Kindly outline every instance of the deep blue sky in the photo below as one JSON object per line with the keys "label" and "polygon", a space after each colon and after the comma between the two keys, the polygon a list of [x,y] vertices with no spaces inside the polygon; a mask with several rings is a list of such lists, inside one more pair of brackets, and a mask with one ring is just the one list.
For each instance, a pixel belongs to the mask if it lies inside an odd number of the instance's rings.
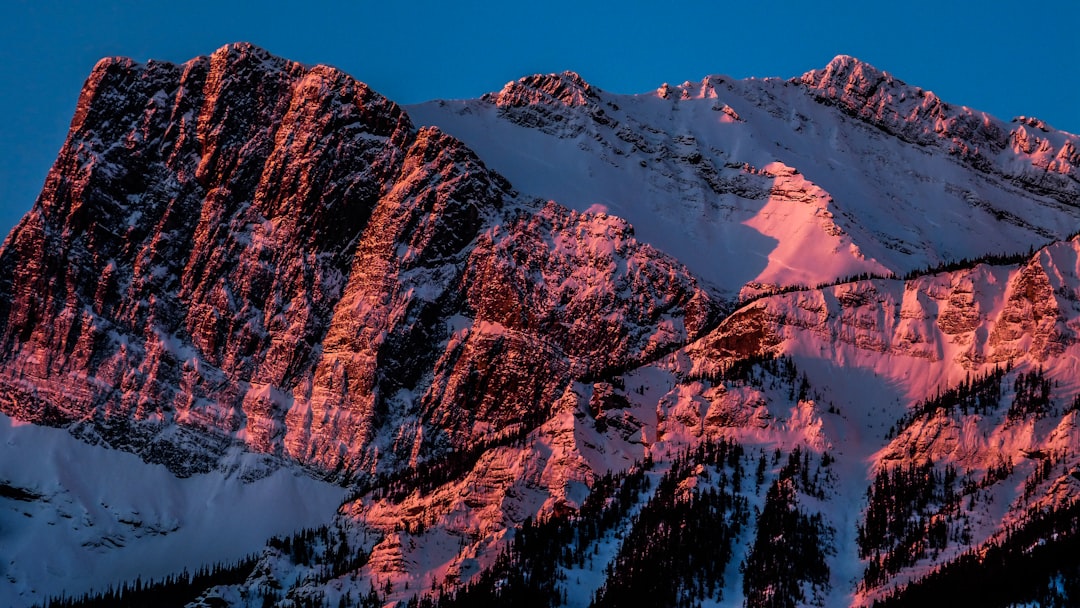
{"label": "deep blue sky", "polygon": [[99,57],[115,55],[181,62],[234,41],[248,40],[278,54],[298,61],[336,65],[401,104],[437,98],[477,97],[523,75],[571,69],[600,88],[619,93],[636,93],[713,74],[792,77],[825,64],[836,54],[852,54],[910,83],[929,89],[948,101],[977,108],[1007,119],[1019,114],[1038,116],[1058,128],[1080,134],[1080,46],[1080,1],[1046,0],[1037,3],[945,0],[911,2],[751,0],[666,2],[625,0],[620,3],[560,0],[532,3],[456,1],[248,2],[208,0],[67,2],[4,0],[0,2],[0,234],[4,234],[32,204],[64,137],[83,80]]}

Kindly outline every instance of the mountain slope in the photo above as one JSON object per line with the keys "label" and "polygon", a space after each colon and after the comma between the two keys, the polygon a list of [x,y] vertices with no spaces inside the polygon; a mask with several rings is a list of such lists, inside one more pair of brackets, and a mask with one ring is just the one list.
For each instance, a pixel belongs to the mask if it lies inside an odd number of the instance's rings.
{"label": "mountain slope", "polygon": [[[791,605],[867,605],[892,593],[902,599],[907,584],[973,551],[975,555],[1069,509],[1078,501],[1077,355],[1074,331],[1080,312],[1080,244],[1075,240],[1049,246],[1019,265],[982,265],[905,280],[876,279],[767,297],[738,310],[707,335],[659,361],[592,383],[579,383],[559,398],[556,417],[522,439],[495,446],[450,470],[377,482],[343,507],[335,528],[363,558],[360,581],[374,581],[381,597],[405,600],[425,592],[434,606],[515,598],[514,577],[550,572],[547,587],[534,579],[520,593],[551,593],[556,605],[589,605],[598,590],[613,594],[636,579],[618,568],[636,558],[659,568],[682,553],[702,557],[703,545],[681,546],[663,536],[650,541],[648,530],[694,523],[714,491],[726,496],[728,524],[710,523],[703,531],[732,554],[716,573],[695,575],[681,597],[694,605],[698,582],[716,589],[703,595],[726,605],[768,605],[779,571],[753,556],[767,550],[757,540],[767,525],[807,528],[812,550],[787,548],[769,560],[820,553],[825,574],[810,564],[792,571],[780,598],[802,598]],[[286,597],[337,600],[346,592],[361,593],[350,572],[302,578]],[[242,587],[250,594],[282,584],[281,574],[301,566],[279,551],[267,551],[254,577]],[[719,445],[737,445],[737,455],[719,459],[696,450]],[[607,468],[626,473],[610,482],[597,473]],[[535,513],[545,514],[536,532],[525,519]],[[642,473],[652,482],[643,488],[631,480]],[[509,558],[496,558],[497,548],[509,546]],[[761,514],[743,521],[743,507]],[[980,576],[977,565],[966,576]]]}
{"label": "mountain slope", "polygon": [[[906,281],[867,281],[767,298],[733,315],[713,334],[686,348],[687,358],[673,361],[673,367],[700,375],[730,356],[730,344],[752,344],[755,350],[788,354],[808,375],[818,406],[832,414],[821,416],[827,445],[836,446],[838,463],[857,467],[847,476],[851,494],[838,493],[835,500],[848,501],[848,531],[869,530],[864,539],[850,537],[848,546],[860,559],[857,593],[849,600],[859,604],[925,573],[970,549],[983,550],[983,543],[1002,543],[1011,533],[1046,513],[1069,508],[1076,502],[1076,449],[1075,403],[1078,395],[1075,329],[1080,308],[1076,303],[1080,280],[1075,257],[1079,246],[1075,239],[1041,249],[1024,263],[1002,266],[981,265]],[[723,422],[736,416],[714,397],[703,422],[726,435]],[[911,522],[920,522],[893,537],[882,533],[875,522]],[[918,475],[906,478],[896,472],[910,466],[926,467]],[[924,482],[927,471],[936,472],[935,483]],[[789,426],[799,418],[792,413]]]}
{"label": "mountain slope", "polygon": [[243,453],[230,454],[229,469],[180,479],[160,465],[148,465],[133,454],[85,444],[63,430],[39,427],[0,416],[0,543],[5,557],[0,566],[0,601],[6,606],[39,605],[62,591],[71,596],[141,578],[146,581],[241,559],[261,550],[268,536],[328,523],[346,491],[332,484],[318,481],[286,467],[258,480],[244,480],[249,469],[260,470],[258,459]]}

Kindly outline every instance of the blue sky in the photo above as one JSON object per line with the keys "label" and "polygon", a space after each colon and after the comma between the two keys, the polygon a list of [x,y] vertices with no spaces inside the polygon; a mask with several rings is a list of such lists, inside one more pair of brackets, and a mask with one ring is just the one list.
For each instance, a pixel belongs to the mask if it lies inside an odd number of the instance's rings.
{"label": "blue sky", "polygon": [[864,1],[657,1],[504,3],[471,1],[353,2],[87,1],[64,2],[5,0],[0,7],[0,233],[5,233],[32,204],[64,138],[82,82],[99,57],[116,55],[181,62],[230,42],[247,40],[289,59],[337,66],[394,100],[406,104],[437,98],[475,97],[529,73],[575,70],[594,85],[617,93],[635,93],[712,74],[792,77],[825,64],[836,54],[851,54],[948,100],[1008,119],[1019,114],[1038,116],[1058,128],[1080,134],[1080,49],[1075,42],[1080,26],[1080,1],[1062,0],[1022,3],[991,0],[976,3],[953,0],[883,3]]}

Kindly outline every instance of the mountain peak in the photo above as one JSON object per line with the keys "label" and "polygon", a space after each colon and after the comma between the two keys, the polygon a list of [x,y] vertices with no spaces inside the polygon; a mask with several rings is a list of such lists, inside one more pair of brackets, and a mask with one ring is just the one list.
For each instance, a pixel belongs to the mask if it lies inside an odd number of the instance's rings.
{"label": "mountain peak", "polygon": [[269,58],[272,56],[270,52],[250,42],[244,41],[239,41],[226,44],[214,51],[213,55],[224,54],[244,54],[261,55]]}
{"label": "mountain peak", "polygon": [[214,51],[209,55],[213,57],[252,56],[267,59],[276,59],[280,61],[287,61],[274,56],[267,50],[252,43],[244,41],[226,43]]}
{"label": "mountain peak", "polygon": [[542,103],[549,104],[553,102],[567,106],[584,106],[597,99],[599,90],[588,83],[576,72],[566,71],[560,73],[540,74],[524,77],[506,84],[498,93],[485,95],[484,99],[502,107],[520,107]]}
{"label": "mountain peak", "polygon": [[995,155],[1006,147],[1008,134],[999,121],[984,113],[947,103],[931,92],[908,84],[871,65],[849,56],[839,55],[824,68],[808,72],[795,82],[802,85],[818,102],[836,107],[843,113],[869,123],[908,142],[938,146],[975,167],[989,168]]}
{"label": "mountain peak", "polygon": [[[242,60],[253,59],[263,61],[268,67],[281,68],[300,64],[274,55],[265,49],[249,42],[236,42],[223,45],[208,55],[200,56],[185,63],[189,64],[207,60],[220,62],[235,63]],[[124,69],[131,69],[142,64],[130,58],[122,56],[113,56],[100,59],[95,66],[94,72],[106,70],[113,66],[119,66]],[[145,65],[176,65],[170,62],[150,59]]]}
{"label": "mountain peak", "polygon": [[845,54],[838,54],[826,64],[826,68],[836,68],[859,67],[877,70],[872,65],[853,56]]}
{"label": "mountain peak", "polygon": [[828,91],[852,91],[864,93],[875,90],[883,81],[890,84],[897,83],[904,87],[904,82],[895,80],[891,75],[855,57],[841,54],[836,56],[823,68],[807,72],[800,78],[801,82],[813,88]]}

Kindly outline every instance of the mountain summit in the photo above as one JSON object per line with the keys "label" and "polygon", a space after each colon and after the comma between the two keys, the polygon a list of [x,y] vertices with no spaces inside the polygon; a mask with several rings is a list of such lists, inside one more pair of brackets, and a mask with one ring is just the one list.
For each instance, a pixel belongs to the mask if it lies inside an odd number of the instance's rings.
{"label": "mountain summit", "polygon": [[[707,78],[638,95],[612,95],[571,72],[525,77],[478,99],[398,106],[338,69],[292,63],[249,44],[234,44],[181,65],[102,59],[85,84],[67,139],[37,201],[0,249],[0,409],[14,420],[62,428],[92,446],[56,447],[74,453],[111,447],[138,455],[130,470],[160,464],[191,487],[288,488],[266,496],[267,508],[301,511],[343,495],[324,526],[282,534],[277,519],[257,557],[193,582],[169,582],[131,593],[190,594],[194,606],[473,605],[530,600],[548,605],[898,605],[969,588],[972,580],[1026,563],[1031,573],[999,597],[1015,603],[1070,602],[1077,558],[1059,555],[1076,536],[1080,309],[1078,138],[1029,118],[1006,122],[939,98],[846,55],[793,80]],[[0,524],[17,531],[21,515],[49,520],[62,560],[40,569],[10,566],[8,603],[25,606],[50,595],[83,593],[96,582],[68,568],[91,554],[102,569],[129,562],[195,527],[188,499],[146,504],[118,485],[88,492],[80,483],[0,470]],[[234,554],[209,545],[198,558],[176,553],[175,572]],[[340,485],[298,507],[309,476]],[[260,524],[225,508],[219,521],[258,534]],[[16,556],[23,564],[37,558],[28,541]]]}
{"label": "mountain summit", "polygon": [[598,92],[576,73],[567,71],[559,74],[536,75],[522,78],[517,81],[509,83],[498,93],[486,95],[485,99],[500,107],[515,107],[545,105],[559,103],[568,106],[585,106],[592,100],[598,99]]}

